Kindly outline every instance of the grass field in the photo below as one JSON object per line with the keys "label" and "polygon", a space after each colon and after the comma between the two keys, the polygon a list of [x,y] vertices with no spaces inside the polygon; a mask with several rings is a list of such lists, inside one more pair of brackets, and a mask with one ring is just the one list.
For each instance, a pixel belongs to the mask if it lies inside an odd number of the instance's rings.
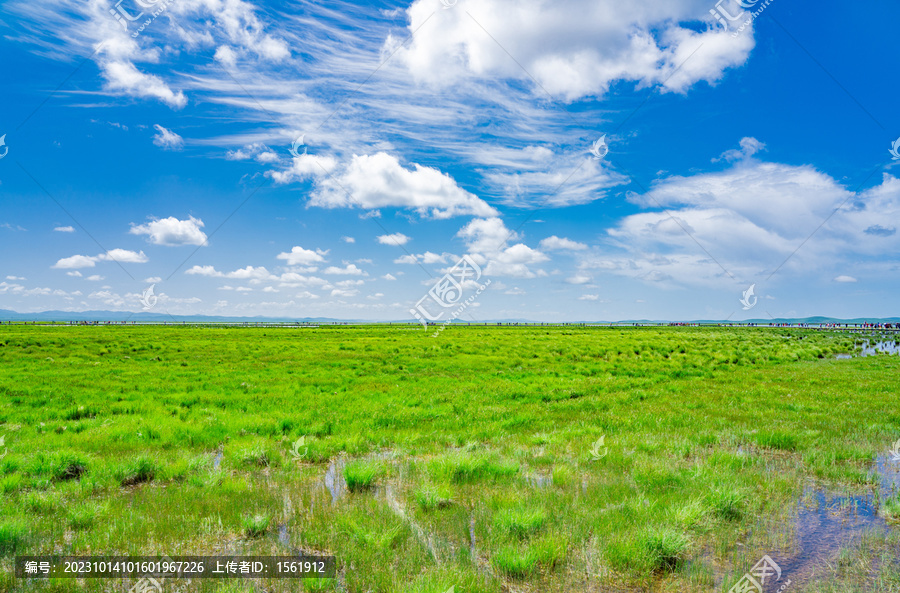
{"label": "grass field", "polygon": [[[23,554],[142,555],[286,554],[295,549],[336,555],[340,568],[338,579],[315,581],[165,583],[166,590],[276,591],[319,590],[438,593],[517,591],[728,591],[764,554],[788,563],[798,554],[797,516],[811,487],[852,496],[878,491],[876,463],[900,436],[899,357],[883,356],[835,360],[835,354],[854,351],[858,337],[802,330],[702,328],[449,327],[436,339],[420,328],[223,329],[192,327],[74,327],[6,326],[0,328],[0,431],[7,453],[0,461],[0,590],[127,591],[130,582],[94,580],[23,584],[10,576],[14,556]],[[889,526],[821,551],[817,571],[791,574],[790,591],[900,591],[900,537]],[[900,499],[876,495],[879,517],[889,525],[900,516]]]}

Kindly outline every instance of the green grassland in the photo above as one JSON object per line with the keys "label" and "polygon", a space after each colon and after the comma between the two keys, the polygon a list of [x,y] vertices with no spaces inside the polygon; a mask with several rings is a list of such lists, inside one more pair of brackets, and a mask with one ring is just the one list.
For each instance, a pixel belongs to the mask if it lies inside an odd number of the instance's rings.
{"label": "green grassland", "polygon": [[[129,582],[93,580],[24,584],[9,576],[15,554],[120,555],[287,555],[292,548],[337,556],[339,578],[314,581],[193,581],[189,590],[248,591],[330,590],[360,592],[474,593],[508,591],[727,591],[762,555],[791,548],[791,526],[804,485],[818,483],[846,492],[870,490],[878,479],[872,463],[900,437],[899,357],[880,356],[835,361],[834,354],[854,351],[856,336],[802,330],[705,328],[450,327],[435,339],[419,327],[350,327],[307,329],[234,329],[191,327],[75,327],[5,326],[0,329],[0,431],[7,453],[0,461],[0,590],[127,591]],[[790,591],[899,591],[896,531],[888,530],[845,548],[817,584],[796,583]],[[886,518],[900,517],[900,500],[885,502]]]}

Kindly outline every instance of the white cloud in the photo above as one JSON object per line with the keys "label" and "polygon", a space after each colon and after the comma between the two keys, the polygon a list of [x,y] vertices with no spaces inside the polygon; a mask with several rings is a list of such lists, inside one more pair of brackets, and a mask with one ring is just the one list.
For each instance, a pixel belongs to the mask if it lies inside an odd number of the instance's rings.
{"label": "white cloud", "polygon": [[271,177],[277,184],[285,184],[300,180],[315,178],[321,178],[333,173],[338,166],[338,162],[333,156],[323,155],[302,154],[298,157],[292,157],[291,166],[285,170],[277,171],[268,171],[266,175]]}
{"label": "white cloud", "polygon": [[155,145],[167,150],[181,150],[184,145],[183,137],[165,128],[158,124],[154,124],[154,128],[158,131],[154,136],[153,141]]}
{"label": "white cloud", "polygon": [[599,299],[599,295],[587,294],[586,294],[579,297],[578,300],[592,301],[596,301]]}
{"label": "white cloud", "polygon": [[508,229],[500,218],[491,218],[489,219],[478,219],[472,220],[456,234],[465,240],[471,251],[481,253],[499,251],[508,241],[517,239],[518,235]]}
{"label": "white cloud", "polygon": [[195,265],[184,273],[187,275],[195,275],[218,278],[223,278],[245,280],[251,280],[261,281],[278,279],[273,275],[264,267],[256,267],[250,266],[230,272],[223,272],[216,270],[212,265],[203,266]]}
{"label": "white cloud", "polygon": [[[328,251],[318,250],[308,250],[298,246],[294,246],[290,253],[281,253],[277,255],[277,259],[285,260],[288,266],[309,266],[326,261],[323,256],[327,255]],[[315,271],[314,269],[308,271]]]}
{"label": "white cloud", "polygon": [[580,251],[585,250],[589,247],[585,244],[573,241],[567,238],[561,238],[554,235],[545,239],[540,242],[540,248],[550,251],[551,250],[561,250]]}
{"label": "white cloud", "polygon": [[431,0],[416,0],[407,10],[409,32],[414,31],[426,23],[441,31],[441,35],[415,35],[407,45],[401,48],[405,35],[388,37],[384,51],[397,51],[396,58],[405,64],[417,79],[435,85],[448,86],[468,77],[522,79],[530,84],[529,74],[534,76],[540,86],[534,90],[573,100],[587,96],[603,96],[616,81],[635,82],[639,87],[657,85],[667,91],[684,92],[699,81],[717,82],[728,68],[744,65],[755,43],[752,32],[732,39],[731,32],[719,27],[698,31],[696,26],[702,19],[712,23],[709,3],[703,0],[636,0],[626,3],[573,0],[566,2],[524,2],[513,0],[461,0],[454,10],[436,10]]}
{"label": "white cloud", "polygon": [[[60,269],[78,269],[95,267],[97,261],[115,261],[121,263],[145,263],[150,260],[143,251],[137,252],[117,248],[96,256],[91,256],[77,255],[61,259],[51,268]],[[69,273],[70,276],[77,276],[73,273]]]}
{"label": "white cloud", "polygon": [[334,296],[348,298],[353,297],[359,294],[359,290],[333,289],[330,296]]}
{"label": "white cloud", "polygon": [[884,260],[884,253],[900,251],[900,237],[881,225],[886,220],[900,220],[900,181],[885,172],[881,184],[855,194],[831,177],[811,166],[762,162],[755,157],[763,143],[747,137],[741,141],[741,156],[732,155],[732,165],[724,171],[667,177],[657,181],[645,195],[630,195],[628,200],[649,210],[622,218],[615,228],[608,230],[611,250],[605,253],[598,248],[580,256],[580,270],[603,270],[667,286],[733,286],[735,281],[748,284],[766,274],[814,275],[835,278],[846,266],[875,265]]}
{"label": "white cloud", "polygon": [[344,275],[365,276],[369,275],[354,264],[350,264],[342,268],[331,266],[325,269],[322,273],[329,275]]}
{"label": "white cloud", "polygon": [[105,277],[100,275],[92,275],[88,277],[87,276],[86,280],[91,281],[101,281],[105,279]]}
{"label": "white cloud", "polygon": [[427,264],[435,264],[439,263],[443,264],[447,263],[447,257],[451,254],[437,254],[427,251],[423,254],[419,254],[417,257],[421,259],[422,263]]}
{"label": "white cloud", "polygon": [[469,151],[471,155],[480,165],[489,167],[483,176],[489,186],[503,195],[507,204],[518,206],[563,207],[591,202],[606,197],[608,189],[627,183],[629,177],[613,171],[608,165],[589,157],[589,145],[582,145],[555,152],[545,147],[528,146],[518,150],[494,146],[481,147]]}
{"label": "white cloud", "polygon": [[269,164],[277,162],[281,160],[278,154],[262,143],[252,143],[245,146],[241,149],[226,152],[226,159],[239,161],[252,159],[261,164]]}
{"label": "white cloud", "polygon": [[518,239],[517,233],[510,231],[499,217],[489,219],[474,219],[458,232],[457,236],[464,239],[473,258],[483,269],[485,274],[491,276],[505,276],[523,278],[532,278],[538,275],[545,275],[543,271],[534,272],[528,266],[550,260],[546,255],[521,243],[507,247],[509,241]]}
{"label": "white cloud", "polygon": [[148,235],[152,244],[169,246],[192,245],[203,245],[207,239],[206,234],[199,229],[205,226],[202,220],[191,217],[187,220],[179,220],[173,216],[163,219],[154,220],[148,223],[135,226],[133,222],[130,234],[141,235]]}
{"label": "white cloud", "polygon": [[412,238],[398,232],[388,235],[382,235],[377,237],[376,239],[380,244],[389,245],[398,245],[396,246],[404,245],[409,242]]}
{"label": "white cloud", "polygon": [[365,281],[361,280],[346,280],[340,281],[335,283],[335,286],[342,288],[348,288],[356,286],[360,286],[365,284]]}
{"label": "white cloud", "polygon": [[391,281],[395,281],[397,278],[391,274],[389,273],[381,277],[385,280]]}
{"label": "white cloud", "polygon": [[473,194],[459,187],[451,177],[434,168],[413,164],[414,170],[403,168],[396,157],[383,152],[368,156],[354,155],[350,164],[336,176],[323,179],[310,200],[310,205],[328,208],[348,208],[358,206],[368,210],[389,207],[414,209],[420,216],[442,219],[458,216],[492,216],[497,212],[485,202]]}
{"label": "white cloud", "polygon": [[347,236],[345,236],[340,239],[346,243],[351,244],[355,243],[355,238]]}
{"label": "white cloud", "polygon": [[[38,5],[28,0],[14,0],[8,7],[21,21],[30,41],[55,56],[91,55],[105,81],[104,90],[110,94],[156,99],[175,109],[186,106],[187,99],[182,91],[172,89],[163,76],[144,72],[138,68],[137,63],[159,64],[163,57],[215,52],[216,58],[228,67],[238,63],[280,63],[291,55],[286,41],[267,33],[253,3],[243,0],[181,0],[169,3],[157,18],[151,17],[156,2],[127,3],[122,7],[136,20],[124,29],[110,12],[110,3],[105,0],[86,0],[74,4],[65,0],[45,0]],[[147,31],[152,30],[152,37],[137,34],[148,19]],[[168,67],[159,69],[168,73]],[[187,77],[178,77],[183,83]]]}
{"label": "white cloud", "polygon": [[91,268],[96,266],[96,258],[89,256],[79,255],[75,255],[70,257],[61,259],[52,267],[58,269],[68,269]]}
{"label": "white cloud", "polygon": [[121,263],[145,263],[150,260],[142,251],[138,253],[136,252],[117,248],[109,251],[105,254],[97,255],[97,259],[105,261],[115,261]]}
{"label": "white cloud", "polygon": [[834,282],[845,283],[856,283],[857,279],[851,276],[845,275],[841,275],[834,278]]}
{"label": "white cloud", "polygon": [[593,280],[590,275],[584,274],[579,273],[566,279],[565,282],[569,284],[577,285],[581,285],[590,284]]}
{"label": "white cloud", "polygon": [[82,276],[81,272],[77,271],[71,271],[66,273],[68,276],[77,277],[82,277]]}
{"label": "white cloud", "polygon": [[420,262],[424,264],[444,264],[448,263],[448,257],[452,257],[452,254],[447,253],[441,254],[437,254],[427,251],[423,254],[408,254],[395,259],[393,263],[400,264],[416,264]]}
{"label": "white cloud", "polygon": [[55,232],[74,233],[75,231],[74,227],[70,226],[66,226],[62,227],[56,227],[53,229]]}
{"label": "white cloud", "polygon": [[739,144],[741,149],[734,149],[726,151],[719,157],[711,160],[714,162],[718,162],[723,160],[729,162],[748,159],[761,151],[765,150],[766,145],[755,138],[751,137],[744,137]]}
{"label": "white cloud", "polygon": [[144,280],[145,283],[152,284],[163,282],[161,277],[149,277]]}

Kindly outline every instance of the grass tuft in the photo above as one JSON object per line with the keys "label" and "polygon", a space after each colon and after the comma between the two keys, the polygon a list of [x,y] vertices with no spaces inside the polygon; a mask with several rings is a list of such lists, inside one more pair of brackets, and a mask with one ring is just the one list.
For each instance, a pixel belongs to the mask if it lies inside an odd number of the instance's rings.
{"label": "grass tuft", "polygon": [[252,538],[259,538],[267,532],[272,519],[272,515],[260,514],[256,514],[254,515],[247,515],[242,519],[242,523],[246,536]]}
{"label": "grass tuft", "polygon": [[355,492],[372,488],[375,484],[378,478],[383,472],[383,467],[381,463],[377,461],[367,460],[360,460],[347,463],[344,469],[344,477],[348,488],[351,492]]}
{"label": "grass tuft", "polygon": [[683,560],[689,546],[689,540],[684,534],[665,528],[657,530],[649,531],[641,536],[640,542],[642,549],[646,556],[651,571],[674,571]]}
{"label": "grass tuft", "polygon": [[426,485],[416,491],[415,495],[415,499],[420,508],[425,511],[429,511],[446,508],[452,505],[450,489],[444,486]]}
{"label": "grass tuft", "polygon": [[546,512],[542,509],[535,509],[515,508],[501,511],[495,518],[495,525],[499,530],[519,538],[524,538],[533,534],[540,530],[545,524],[547,519]]}
{"label": "grass tuft", "polygon": [[152,481],[156,476],[159,471],[159,465],[154,459],[148,456],[142,455],[128,462],[119,468],[117,474],[117,478],[122,486],[129,486]]}
{"label": "grass tuft", "polygon": [[18,519],[0,521],[0,556],[12,555],[23,548],[28,539],[29,531],[28,525],[24,520]]}

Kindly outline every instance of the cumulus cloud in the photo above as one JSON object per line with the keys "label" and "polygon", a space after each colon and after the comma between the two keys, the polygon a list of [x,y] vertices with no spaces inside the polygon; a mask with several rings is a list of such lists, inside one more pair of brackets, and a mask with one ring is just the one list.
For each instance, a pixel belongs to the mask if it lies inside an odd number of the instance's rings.
{"label": "cumulus cloud", "polygon": [[325,269],[322,273],[329,275],[342,275],[365,276],[369,275],[354,264],[349,264],[343,268],[332,266]]}
{"label": "cumulus cloud", "polygon": [[546,255],[520,242],[508,247],[508,241],[518,239],[518,235],[507,228],[501,219],[497,218],[472,220],[456,234],[467,243],[469,252],[475,261],[484,268],[484,273],[488,275],[530,278],[546,274],[542,271],[532,271],[530,266],[550,260]]}
{"label": "cumulus cloud", "polygon": [[75,231],[74,227],[70,226],[59,226],[61,227],[56,227],[53,229],[55,232],[74,233]]}
{"label": "cumulus cloud", "polygon": [[136,252],[123,249],[114,249],[98,256],[97,259],[105,261],[115,261],[121,263],[146,263],[150,259],[142,252]]}
{"label": "cumulus cloud", "polygon": [[245,146],[241,149],[234,150],[226,152],[226,159],[238,161],[249,160],[254,160],[261,164],[269,164],[277,162],[281,159],[278,154],[262,143],[252,143]]}
{"label": "cumulus cloud", "polygon": [[154,128],[158,131],[154,136],[153,141],[154,145],[158,146],[166,150],[181,150],[184,145],[183,137],[165,128],[158,124],[154,124]]}
{"label": "cumulus cloud", "polygon": [[723,171],[661,178],[644,195],[631,194],[628,200],[648,210],[625,217],[609,232],[609,250],[596,249],[579,257],[580,270],[602,270],[664,285],[720,286],[749,282],[777,271],[795,276],[815,273],[836,276],[845,265],[879,265],[887,251],[900,251],[900,237],[882,221],[900,219],[900,181],[886,172],[880,184],[855,194],[830,176],[809,165],[791,165],[759,161],[756,155],[762,143],[743,139],[740,158],[727,159],[733,164]]}
{"label": "cumulus cloud", "polygon": [[309,266],[320,263],[325,261],[324,257],[329,251],[317,250],[308,250],[295,245],[289,253],[282,253],[276,256],[279,259],[284,260],[288,266]]}
{"label": "cumulus cloud", "polygon": [[52,267],[58,269],[70,269],[91,268],[96,266],[96,258],[94,257],[81,255],[75,255],[70,257],[61,259]]}
{"label": "cumulus cloud", "polygon": [[566,279],[565,282],[569,284],[578,285],[582,285],[589,284],[594,280],[591,276],[587,274],[580,273]]}
{"label": "cumulus cloud", "polygon": [[435,85],[447,86],[467,77],[520,79],[530,83],[529,72],[539,85],[534,92],[546,92],[572,100],[585,96],[603,96],[614,82],[623,81],[636,83],[639,87],[658,86],[667,91],[684,92],[700,81],[716,83],[727,69],[745,64],[754,45],[752,33],[732,38],[731,32],[719,27],[702,26],[701,18],[712,24],[708,3],[703,0],[640,0],[624,3],[571,0],[564,2],[523,2],[515,0],[461,0],[454,10],[435,10],[431,0],[416,0],[407,10],[409,32],[415,31],[431,18],[442,35],[415,35],[409,43],[401,47],[406,35],[388,37],[385,51],[397,51],[396,57],[420,80]]}
{"label": "cumulus cloud", "polygon": [[314,155],[304,153],[297,157],[292,157],[291,165],[286,169],[273,171],[269,171],[265,174],[271,178],[278,184],[285,184],[301,180],[313,178],[323,178],[334,172],[338,166],[338,160],[332,156],[326,155]]}
{"label": "cumulus cloud", "polygon": [[203,245],[207,240],[207,236],[200,229],[205,226],[202,220],[191,217],[187,220],[180,220],[174,217],[155,220],[138,226],[133,224],[129,234],[142,235],[147,235],[152,244],[169,246],[192,245]]}
{"label": "cumulus cloud", "polygon": [[554,235],[543,240],[539,244],[540,248],[549,251],[558,250],[580,251],[585,250],[589,247],[585,244],[573,241],[567,238],[561,238]]}
{"label": "cumulus cloud", "polygon": [[269,280],[276,280],[278,277],[272,274],[264,267],[258,267],[250,266],[230,272],[223,272],[216,270],[214,266],[208,265],[204,266],[196,265],[185,272],[186,275],[194,275],[218,278],[222,278],[244,280],[254,280],[258,281]]}
{"label": "cumulus cloud", "polygon": [[[74,270],[95,267],[97,261],[115,261],[121,263],[146,263],[150,259],[142,252],[137,252],[121,249],[114,249],[102,254],[95,256],[76,255],[58,260],[52,267],[56,269],[69,269]],[[69,273],[69,275],[76,276],[81,274]]]}
{"label": "cumulus cloud", "polygon": [[448,253],[438,254],[426,251],[424,254],[408,254],[400,257],[394,260],[394,263],[399,264],[415,264],[419,263],[428,264],[444,264],[448,263],[448,259],[453,255]]}
{"label": "cumulus cloud", "polygon": [[388,245],[395,245],[399,246],[404,245],[409,242],[412,238],[398,232],[393,234],[377,236],[376,240],[381,244]]}
{"label": "cumulus cloud", "polygon": [[355,296],[359,294],[359,290],[351,289],[335,289],[331,291],[331,296],[336,297],[350,298]]}
{"label": "cumulus cloud", "polygon": [[333,178],[329,177],[323,179],[310,200],[310,205],[328,208],[348,208],[358,206],[370,210],[387,207],[414,209],[420,216],[441,219],[457,216],[492,216],[497,212],[485,202],[473,194],[461,188],[449,175],[442,173],[437,169],[414,164],[412,169],[404,168],[397,158],[384,152],[371,155],[353,156],[351,163]]}
{"label": "cumulus cloud", "polygon": [[719,157],[712,160],[712,162],[718,162],[723,160],[729,162],[733,162],[739,160],[748,159],[759,152],[765,149],[765,144],[755,138],[749,137],[744,137],[739,144],[741,149],[734,149],[726,151]]}

